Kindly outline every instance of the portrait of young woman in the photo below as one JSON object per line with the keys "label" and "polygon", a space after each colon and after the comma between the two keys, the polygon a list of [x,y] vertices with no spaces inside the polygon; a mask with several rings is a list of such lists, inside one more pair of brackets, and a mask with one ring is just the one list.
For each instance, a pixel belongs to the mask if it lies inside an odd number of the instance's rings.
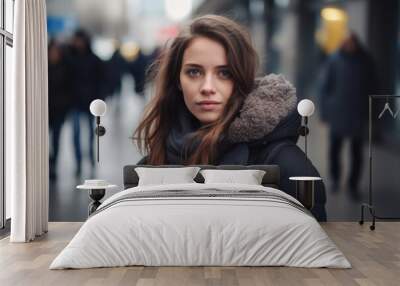
{"label": "portrait of young woman", "polygon": [[[280,166],[281,182],[281,189],[290,195],[295,196],[295,185],[288,177],[297,175],[319,176],[319,173],[296,144],[299,135],[300,117],[296,111],[297,100],[295,88],[281,75],[270,74],[257,78],[258,56],[252,45],[248,32],[237,23],[225,17],[214,15],[206,15],[195,19],[167,46],[152,67],[152,78],[154,82],[154,93],[135,132],[133,137],[141,152],[147,155],[138,164],[160,165],[171,164],[253,165],[262,164],[275,164]],[[326,199],[324,183],[318,182],[315,189],[315,205],[311,212],[320,221],[326,220],[325,203]]]}

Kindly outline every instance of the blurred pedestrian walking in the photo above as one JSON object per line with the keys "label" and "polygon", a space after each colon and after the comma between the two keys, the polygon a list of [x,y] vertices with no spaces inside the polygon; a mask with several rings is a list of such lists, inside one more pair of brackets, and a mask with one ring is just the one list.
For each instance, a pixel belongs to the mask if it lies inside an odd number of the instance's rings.
{"label": "blurred pedestrian walking", "polygon": [[80,119],[83,118],[89,126],[89,157],[91,166],[93,171],[95,166],[94,149],[94,119],[89,110],[89,106],[91,101],[97,98],[104,98],[104,71],[102,62],[93,52],[91,48],[91,42],[89,34],[83,30],[77,30],[72,39],[71,50],[72,81],[74,100],[73,125],[74,133],[74,151],[77,164],[75,174],[78,178],[81,175],[82,165],[81,131],[80,126]]}
{"label": "blurred pedestrian walking", "polygon": [[49,167],[50,175],[50,179],[53,180],[57,177],[56,171],[57,161],[59,150],[59,141],[63,124],[64,124],[66,117],[72,106],[72,100],[71,96],[72,91],[71,84],[71,69],[65,57],[65,54],[60,44],[53,40],[50,40],[48,47],[48,85],[49,107],[49,125],[51,136],[50,144],[51,148]]}
{"label": "blurred pedestrian walking", "polygon": [[117,41],[115,44],[115,50],[112,56],[106,63],[106,69],[105,73],[106,79],[106,92],[107,96],[121,96],[122,80],[123,75],[127,72],[127,63],[121,53],[120,49],[120,45]]}
{"label": "blurred pedestrian walking", "polygon": [[363,139],[368,123],[368,95],[374,93],[376,84],[376,80],[373,62],[370,56],[361,44],[356,34],[350,33],[338,51],[328,58],[320,83],[320,108],[322,120],[329,125],[329,169],[332,182],[332,190],[337,192],[341,178],[341,169],[340,155],[344,140],[349,138],[351,147],[351,160],[350,172],[347,183],[352,199],[359,200],[359,185],[360,177],[362,173]]}

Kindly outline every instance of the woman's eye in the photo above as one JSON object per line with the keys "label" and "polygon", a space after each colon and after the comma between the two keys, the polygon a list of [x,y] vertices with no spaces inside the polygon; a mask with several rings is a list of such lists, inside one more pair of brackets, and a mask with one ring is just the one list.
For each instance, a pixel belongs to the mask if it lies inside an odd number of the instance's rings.
{"label": "woman's eye", "polygon": [[200,75],[201,73],[199,69],[192,68],[194,69],[188,69],[186,72],[186,74],[190,76],[191,77],[196,77]]}
{"label": "woman's eye", "polygon": [[232,75],[230,71],[226,69],[222,69],[224,70],[220,70],[219,73],[220,76],[225,79],[231,79],[232,77]]}

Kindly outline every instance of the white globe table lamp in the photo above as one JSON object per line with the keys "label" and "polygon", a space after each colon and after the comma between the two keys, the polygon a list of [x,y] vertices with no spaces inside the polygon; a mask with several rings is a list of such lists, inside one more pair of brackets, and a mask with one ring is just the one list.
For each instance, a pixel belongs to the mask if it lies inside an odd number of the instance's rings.
{"label": "white globe table lamp", "polygon": [[100,117],[105,115],[107,109],[107,105],[106,104],[103,100],[97,99],[95,100],[93,100],[90,105],[90,112],[95,116],[96,116]]}
{"label": "white globe table lamp", "polygon": [[98,99],[91,101],[90,107],[90,111],[92,114],[96,119],[96,126],[95,133],[97,137],[97,162],[99,162],[99,137],[104,135],[106,133],[106,129],[102,126],[100,124],[100,117],[104,116],[106,112],[107,108],[107,107],[106,103],[102,100]]}
{"label": "white globe table lamp", "polygon": [[306,117],[310,116],[314,113],[315,109],[314,103],[310,100],[309,99],[305,99],[300,101],[297,107],[297,109],[300,115]]}
{"label": "white globe table lamp", "polygon": [[298,104],[297,108],[298,112],[302,117],[303,120],[304,118],[304,125],[301,126],[299,131],[300,135],[305,137],[305,153],[307,159],[307,151],[308,153],[307,144],[307,136],[309,132],[308,125],[308,117],[312,115],[314,113],[315,109],[314,103],[311,100],[307,99],[302,99]]}
{"label": "white globe table lamp", "polygon": [[[118,187],[115,185],[110,184],[105,180],[91,179],[89,180],[85,180],[84,184],[77,186],[77,189],[88,190],[89,192],[89,196],[92,200],[88,207],[88,214],[89,216],[93,214],[101,204],[100,200],[104,197],[107,188],[111,188]],[[104,135],[106,133],[106,129],[100,125],[100,118],[106,114],[107,106],[104,101],[99,99],[94,99],[90,104],[89,108],[91,113],[96,119],[96,126],[95,133],[97,137],[97,160],[99,163],[99,137]]]}
{"label": "white globe table lamp", "polygon": [[[321,177],[299,176],[294,177],[290,177],[289,180],[295,181],[296,185],[296,198],[309,210],[313,208],[314,204],[314,189],[315,181],[321,180]],[[302,116],[302,125],[299,130],[299,134],[305,137],[305,155],[306,165],[308,160],[307,149],[307,135],[309,134],[308,123],[308,117],[314,113],[315,109],[314,103],[308,99],[302,99],[298,104],[297,109],[298,113]],[[304,126],[303,124],[304,120]]]}

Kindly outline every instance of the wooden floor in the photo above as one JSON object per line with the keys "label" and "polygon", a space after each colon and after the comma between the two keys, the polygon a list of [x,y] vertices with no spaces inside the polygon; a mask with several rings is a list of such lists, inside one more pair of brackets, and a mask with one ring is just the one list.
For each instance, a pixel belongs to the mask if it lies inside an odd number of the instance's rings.
{"label": "wooden floor", "polygon": [[369,224],[361,226],[353,222],[323,223],[324,228],[332,239],[344,253],[352,264],[353,268],[348,270],[334,269],[314,269],[279,267],[131,267],[76,270],[48,270],[49,264],[79,229],[82,223],[50,223],[48,234],[31,243],[23,244],[10,244],[8,237],[0,241],[0,286],[13,285],[66,285],[70,286],[81,285],[135,285],[139,286],[165,285],[169,286],[188,285],[253,285],[257,286],[266,285],[378,285],[386,286],[393,285],[400,285],[400,222],[379,222],[375,231],[369,231]]}

